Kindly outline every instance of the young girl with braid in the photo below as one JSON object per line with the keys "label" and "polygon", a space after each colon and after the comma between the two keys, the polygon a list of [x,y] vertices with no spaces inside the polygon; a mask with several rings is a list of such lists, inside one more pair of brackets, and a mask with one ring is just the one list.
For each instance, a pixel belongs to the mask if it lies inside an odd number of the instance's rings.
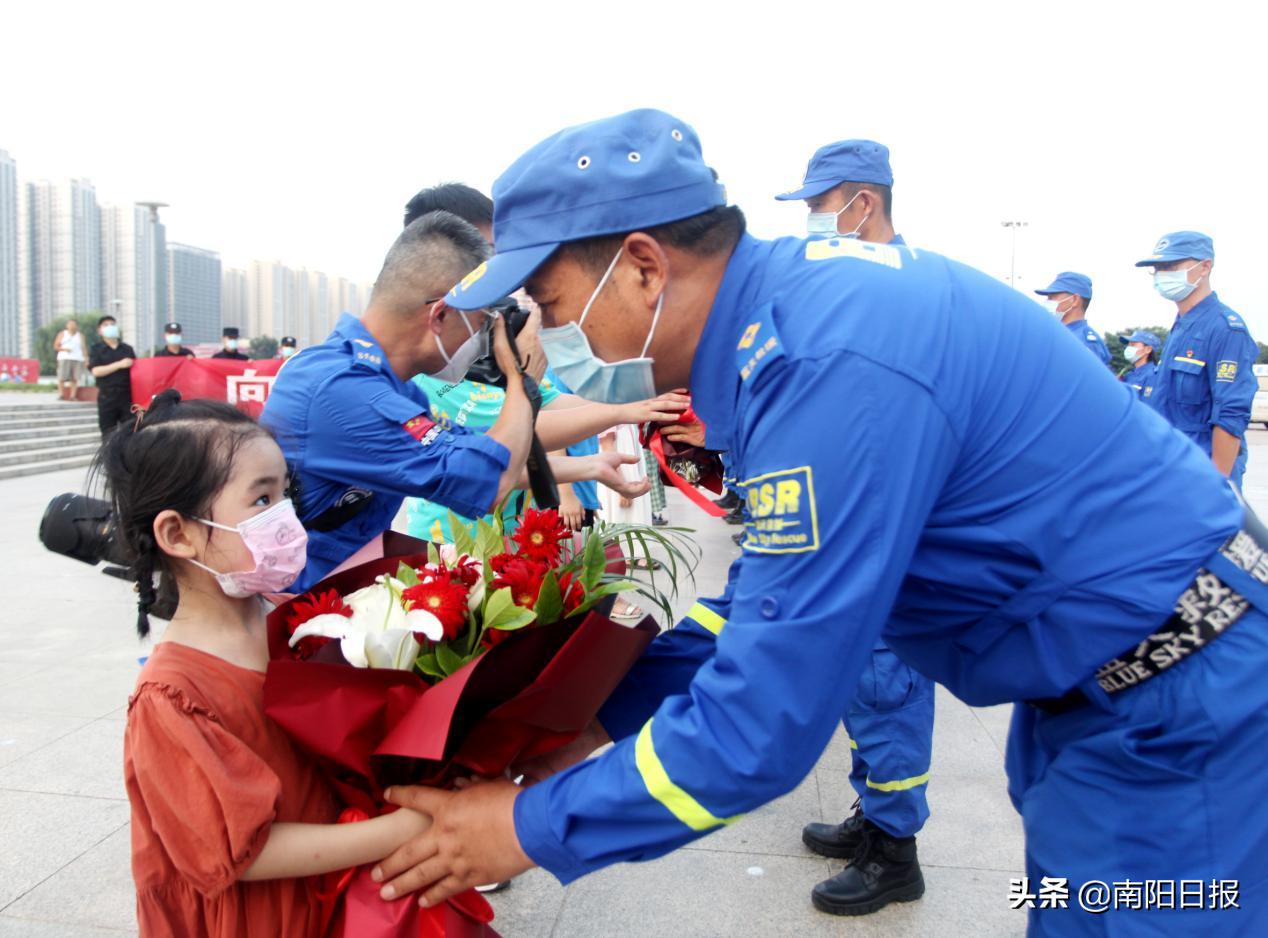
{"label": "young girl with braid", "polygon": [[312,764],[263,713],[262,692],[267,656],[264,607],[258,594],[283,590],[304,566],[306,536],[285,493],[287,470],[280,449],[264,429],[227,403],[202,400],[183,402],[175,391],[166,391],[134,425],[124,425],[105,442],[96,466],[110,490],[118,532],[133,558],[139,596],[138,632],[146,637],[156,591],[178,600],[177,610],[141,672],[129,706],[124,755],[126,785],[131,806],[132,861],[141,936],[224,937],[319,936],[322,926],[315,875],[380,859],[427,826],[426,817],[406,810],[359,823],[335,824],[339,806]]}

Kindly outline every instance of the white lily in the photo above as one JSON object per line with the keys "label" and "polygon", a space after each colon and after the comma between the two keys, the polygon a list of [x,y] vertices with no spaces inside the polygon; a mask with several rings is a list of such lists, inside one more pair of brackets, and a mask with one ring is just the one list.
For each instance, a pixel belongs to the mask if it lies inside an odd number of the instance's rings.
{"label": "white lily", "polygon": [[460,566],[474,568],[479,574],[475,582],[470,588],[468,594],[468,609],[473,613],[480,608],[485,596],[486,588],[484,577],[484,565],[478,558],[467,555],[459,555],[454,545],[446,543],[439,546],[439,555],[442,562],[448,569],[455,569]]}
{"label": "white lily", "polygon": [[432,613],[419,609],[405,611],[398,596],[405,585],[391,578],[380,578],[380,582],[352,593],[342,601],[354,612],[351,617],[333,614],[319,615],[298,626],[288,642],[292,648],[304,637],[319,636],[339,640],[342,655],[352,666],[388,668],[409,670],[420,651],[420,646],[413,633],[420,633],[432,641],[441,641],[444,633],[442,624]]}

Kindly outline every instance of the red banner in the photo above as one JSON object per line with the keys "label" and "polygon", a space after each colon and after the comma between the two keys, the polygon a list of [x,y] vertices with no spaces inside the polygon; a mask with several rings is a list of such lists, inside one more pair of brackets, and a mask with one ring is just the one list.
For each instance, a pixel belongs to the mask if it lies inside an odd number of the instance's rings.
{"label": "red banner", "polygon": [[35,359],[0,357],[0,384],[13,383],[37,383],[39,375],[39,362]]}
{"label": "red banner", "polygon": [[138,358],[130,371],[133,402],[140,407],[147,407],[155,395],[169,388],[176,388],[184,399],[202,398],[226,400],[258,419],[276,376],[284,361],[279,359],[263,359],[244,362],[230,359],[204,359],[189,357]]}

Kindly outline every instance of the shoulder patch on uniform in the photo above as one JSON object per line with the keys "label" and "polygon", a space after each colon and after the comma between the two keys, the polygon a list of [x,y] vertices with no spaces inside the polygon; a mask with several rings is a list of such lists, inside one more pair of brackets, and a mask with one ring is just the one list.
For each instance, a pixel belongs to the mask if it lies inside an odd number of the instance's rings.
{"label": "shoulder patch on uniform", "polygon": [[1245,323],[1239,315],[1235,313],[1230,312],[1226,314],[1225,319],[1230,329],[1238,331],[1246,331]]}
{"label": "shoulder patch on uniform", "polygon": [[807,241],[805,252],[805,258],[810,261],[819,261],[845,257],[861,259],[896,269],[902,269],[902,251],[899,246],[861,241],[856,238],[830,238]]}
{"label": "shoulder patch on uniform", "polygon": [[772,361],[784,357],[784,350],[774,322],[773,313],[773,305],[768,303],[754,312],[750,321],[746,324],[737,345],[737,356],[736,361],[742,381],[746,382]]}
{"label": "shoulder patch on uniform", "polygon": [[441,427],[424,415],[419,415],[405,422],[403,426],[406,432],[417,440],[424,446],[429,446],[442,431]]}
{"label": "shoulder patch on uniform", "polygon": [[355,337],[352,341],[356,344],[364,348],[373,348],[373,343]]}
{"label": "shoulder patch on uniform", "polygon": [[798,553],[818,550],[820,544],[811,466],[804,466],[765,474],[737,483],[747,503],[747,538],[743,546],[745,550],[761,553]]}
{"label": "shoulder patch on uniform", "polygon": [[1238,370],[1238,364],[1236,360],[1221,360],[1217,362],[1216,377],[1216,382],[1233,382],[1236,378]]}

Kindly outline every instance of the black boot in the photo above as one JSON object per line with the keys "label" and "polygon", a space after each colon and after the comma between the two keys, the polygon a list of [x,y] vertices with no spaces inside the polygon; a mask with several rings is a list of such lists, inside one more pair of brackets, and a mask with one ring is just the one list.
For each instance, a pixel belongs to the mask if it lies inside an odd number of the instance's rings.
{"label": "black boot", "polygon": [[812,891],[812,903],[818,910],[836,915],[863,915],[875,912],[892,902],[912,901],[921,897],[925,888],[917,858],[915,837],[893,838],[865,819],[859,848],[848,866],[838,875],[819,884]]}
{"label": "black boot", "polygon": [[723,509],[728,511],[737,507],[740,505],[740,498],[736,492],[728,489],[721,498],[713,500],[714,504]]}
{"label": "black boot", "polygon": [[803,827],[803,842],[809,849],[822,856],[833,858],[848,858],[854,856],[861,843],[865,821],[860,799],[856,799],[853,806],[854,813],[840,824],[812,823]]}
{"label": "black boot", "polygon": [[738,505],[725,514],[722,519],[728,524],[733,525],[740,525],[745,523],[743,505]]}

